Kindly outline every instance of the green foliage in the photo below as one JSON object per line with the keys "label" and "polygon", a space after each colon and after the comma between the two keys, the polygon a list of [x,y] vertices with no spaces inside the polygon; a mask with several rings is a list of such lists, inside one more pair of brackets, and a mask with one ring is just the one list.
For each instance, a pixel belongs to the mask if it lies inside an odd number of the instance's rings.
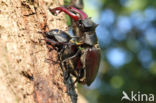
{"label": "green foliage", "polygon": [[67,15],[66,14],[67,24],[69,27],[71,24],[71,18]]}
{"label": "green foliage", "polygon": [[[152,6],[155,7],[156,5],[156,1],[150,0],[101,0],[102,4],[103,4],[102,9],[106,9],[109,8],[116,12],[117,13],[129,13],[135,10],[143,10],[147,8],[148,6]],[[125,2],[126,3],[121,3],[121,1]]]}

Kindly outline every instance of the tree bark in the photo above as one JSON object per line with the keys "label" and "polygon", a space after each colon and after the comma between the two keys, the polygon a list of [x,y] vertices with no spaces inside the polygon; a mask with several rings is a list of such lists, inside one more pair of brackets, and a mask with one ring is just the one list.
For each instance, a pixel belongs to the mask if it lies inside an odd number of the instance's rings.
{"label": "tree bark", "polygon": [[45,26],[49,27],[51,29],[58,28],[56,29],[66,30],[67,26],[66,24],[66,20],[63,14],[56,16],[52,16],[48,10],[48,7],[54,7],[58,6],[63,5],[63,0],[0,0],[0,103],[69,103],[72,101],[70,96],[66,93],[67,90],[64,81],[63,74],[60,68],[59,64],[55,64],[47,62],[45,62],[46,59],[51,58],[55,61],[57,61],[57,52],[55,51],[49,52],[48,50],[42,34],[38,32],[46,31]]}

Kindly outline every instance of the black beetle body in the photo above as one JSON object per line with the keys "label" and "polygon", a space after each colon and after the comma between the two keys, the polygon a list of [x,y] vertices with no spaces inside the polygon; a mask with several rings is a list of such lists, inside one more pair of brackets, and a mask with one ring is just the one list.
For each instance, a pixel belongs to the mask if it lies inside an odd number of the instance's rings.
{"label": "black beetle body", "polygon": [[95,47],[94,44],[98,43],[97,42],[96,38],[94,36],[96,35],[88,35],[88,37],[86,39],[88,42],[80,44],[79,46],[78,44],[71,42],[71,38],[72,39],[66,32],[59,30],[55,29],[48,32],[46,34],[46,40],[48,40],[47,43],[51,42],[50,43],[57,48],[58,52],[60,52],[59,59],[61,61],[61,65],[63,65],[68,73],[74,75],[76,78],[76,82],[78,82],[82,84],[87,84],[88,86],[92,83],[96,76],[98,71],[100,60],[100,49]]}
{"label": "black beetle body", "polygon": [[97,25],[90,19],[92,18],[88,18],[87,14],[80,10],[71,6],[67,7],[57,7],[53,9],[49,9],[52,14],[56,14],[56,15],[62,12],[64,12],[70,16],[74,21],[73,22],[73,31],[75,35],[76,36],[80,36],[74,42],[70,42],[72,38],[66,33],[62,31],[60,33],[62,34],[59,34],[59,32],[55,33],[58,35],[52,35],[52,39],[51,36],[46,36],[47,38],[47,40],[52,41],[51,45],[52,44],[58,48],[59,48],[59,51],[61,51],[60,56],[61,63],[68,73],[73,75],[76,77],[76,81],[74,82],[78,82],[83,84],[87,84],[88,86],[92,83],[96,76],[99,68],[100,60],[100,49],[96,47],[98,43],[96,42],[98,41],[97,38],[95,28],[96,30]]}
{"label": "black beetle body", "polygon": [[88,48],[90,49],[85,49],[83,52],[82,57],[81,55],[81,60],[83,64],[83,68],[85,68],[86,73],[85,78],[83,82],[85,82],[83,83],[88,85],[88,86],[93,82],[96,77],[99,67],[100,61],[100,49],[94,48]]}

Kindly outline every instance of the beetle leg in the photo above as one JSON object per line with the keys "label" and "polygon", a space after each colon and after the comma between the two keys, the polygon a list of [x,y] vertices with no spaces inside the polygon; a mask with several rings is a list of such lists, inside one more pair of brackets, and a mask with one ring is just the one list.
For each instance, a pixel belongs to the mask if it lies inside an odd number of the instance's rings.
{"label": "beetle leg", "polygon": [[[60,45],[60,46],[63,45],[63,43],[57,42],[51,39],[49,39],[47,38],[45,39],[46,42],[50,44],[47,46],[50,47],[51,49],[54,49],[57,50],[58,52],[60,52],[58,51],[59,48],[55,47],[57,45],[57,46]],[[60,49],[63,50],[63,49]],[[64,44],[65,45],[65,44]],[[63,47],[64,47],[64,46]],[[62,53],[62,52],[61,52]],[[59,54],[60,54],[60,53]]]}
{"label": "beetle leg", "polygon": [[76,57],[80,54],[81,51],[79,49],[76,53],[75,55],[74,53],[74,55],[63,60],[62,63],[66,62],[67,61]]}
{"label": "beetle leg", "polygon": [[60,44],[55,41],[51,39],[46,38],[46,40],[45,38],[46,42],[51,43],[49,44],[53,45]]}
{"label": "beetle leg", "polygon": [[76,78],[76,79],[72,84],[73,87],[77,81],[78,83],[79,79],[80,78]]}
{"label": "beetle leg", "polygon": [[64,64],[64,62],[63,64],[61,61],[60,66],[63,72],[64,79],[67,80],[68,80],[68,79],[70,76],[70,71],[65,69],[66,68]]}
{"label": "beetle leg", "polygon": [[70,72],[69,69],[68,69],[64,71],[64,77],[66,81],[70,76]]}
{"label": "beetle leg", "polygon": [[54,49],[56,49],[51,45],[47,45],[47,46],[49,50],[49,52]]}
{"label": "beetle leg", "polygon": [[78,75],[77,77],[76,75],[76,80],[70,85],[74,86],[76,84],[74,83],[80,82],[78,83],[82,83],[84,82],[79,80],[82,78]]}
{"label": "beetle leg", "polygon": [[83,83],[83,81],[81,81],[81,77],[82,79],[84,75],[85,74],[81,72],[84,72],[82,70],[84,69],[79,69],[78,71],[78,75],[76,75],[76,79],[73,83],[73,86],[76,82]]}
{"label": "beetle leg", "polygon": [[[62,54],[67,46],[68,45],[64,45],[63,47],[58,53],[59,56]],[[60,59],[62,59],[61,57]]]}

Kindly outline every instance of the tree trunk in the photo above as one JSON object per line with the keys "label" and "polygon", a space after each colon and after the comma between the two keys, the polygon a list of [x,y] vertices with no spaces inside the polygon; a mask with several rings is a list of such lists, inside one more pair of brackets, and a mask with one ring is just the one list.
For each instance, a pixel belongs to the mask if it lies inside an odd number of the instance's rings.
{"label": "tree trunk", "polygon": [[56,29],[66,30],[67,26],[66,25],[66,21],[65,17],[61,14],[57,16],[52,16],[48,10],[48,6],[49,7],[53,8],[57,6],[63,5],[63,0],[0,0],[0,103],[69,103],[72,101],[70,96],[68,96],[66,87],[64,83],[63,73],[60,68],[59,64],[54,64],[50,61],[48,62],[44,60],[51,58],[55,61],[57,61],[57,52],[55,51],[49,52],[43,37],[42,33],[38,33],[46,31],[45,27],[47,26],[49,29],[58,28]]}

